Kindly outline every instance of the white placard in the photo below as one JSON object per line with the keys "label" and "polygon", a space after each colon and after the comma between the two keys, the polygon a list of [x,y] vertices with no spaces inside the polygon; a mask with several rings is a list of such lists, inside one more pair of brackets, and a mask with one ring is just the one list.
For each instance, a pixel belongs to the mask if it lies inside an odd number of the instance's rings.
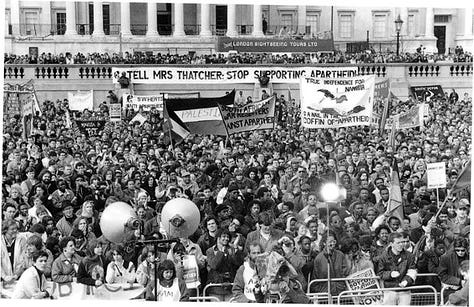
{"label": "white placard", "polygon": [[428,189],[445,188],[446,186],[446,166],[444,162],[440,162],[438,163],[431,163],[427,164],[427,182],[428,186],[427,187]]}

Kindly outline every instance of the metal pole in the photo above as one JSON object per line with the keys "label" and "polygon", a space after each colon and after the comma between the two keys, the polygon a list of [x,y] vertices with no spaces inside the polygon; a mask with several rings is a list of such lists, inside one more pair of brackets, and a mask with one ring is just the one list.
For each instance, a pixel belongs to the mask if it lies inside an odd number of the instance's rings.
{"label": "metal pole", "polygon": [[330,257],[328,245],[329,231],[330,216],[329,211],[329,203],[330,202],[326,201],[327,215],[327,229],[326,248],[328,253],[327,264],[327,269],[328,275],[327,273],[328,289],[328,304],[332,304],[331,286],[330,284],[331,280],[330,271]]}
{"label": "metal pole", "polygon": [[400,31],[397,31],[397,44],[396,55],[399,56],[399,45]]}

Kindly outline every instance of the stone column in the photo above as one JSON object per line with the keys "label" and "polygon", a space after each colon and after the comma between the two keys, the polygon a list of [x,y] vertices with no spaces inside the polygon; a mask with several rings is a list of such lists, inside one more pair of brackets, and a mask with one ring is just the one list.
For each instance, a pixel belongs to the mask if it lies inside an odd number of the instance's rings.
{"label": "stone column", "polygon": [[157,30],[157,8],[156,3],[153,3],[149,2],[147,7],[147,11],[148,21],[147,19],[148,26],[146,34],[147,37],[158,37],[159,35],[158,31]]}
{"label": "stone column", "polygon": [[183,3],[174,3],[174,29],[173,36],[176,37],[181,37],[185,36],[184,28]]}
{"label": "stone column", "polygon": [[122,36],[132,36],[130,25],[130,2],[121,2],[121,32]]}
{"label": "stone column", "polygon": [[[10,3],[11,25],[12,23],[12,36],[19,36],[20,34],[20,15],[19,0],[11,0]],[[4,32],[7,32],[7,28],[6,31]]]}
{"label": "stone column", "polygon": [[[403,22],[400,34],[402,36],[400,37],[406,38],[408,35],[408,8],[404,7],[403,7],[401,8],[400,9],[400,17]],[[416,34],[416,31],[413,32]]]}
{"label": "stone column", "polygon": [[93,37],[104,37],[105,35],[103,28],[103,7],[102,2],[95,1],[93,4],[94,24],[94,30],[92,34]]}
{"label": "stone column", "polygon": [[428,53],[436,53],[438,52],[437,45],[437,39],[434,35],[434,10],[431,6],[430,8],[426,8],[426,13],[425,24],[426,22],[425,31],[425,35],[423,40],[424,42],[425,52]]}
{"label": "stone column", "polygon": [[74,2],[68,2],[70,1],[66,2],[66,30],[64,35],[67,36],[73,36],[77,35],[76,24],[76,3]]}
{"label": "stone column", "polygon": [[227,7],[227,31],[226,36],[231,37],[236,37],[238,34],[236,30],[236,5],[234,4],[228,4]]}
{"label": "stone column", "polygon": [[465,8],[464,13],[465,13],[464,22],[464,36],[468,37],[473,35],[472,26],[473,28],[473,20],[472,7],[467,7],[469,8]]}
{"label": "stone column", "polygon": [[298,25],[296,31],[297,29],[297,34],[301,33],[305,33],[306,29],[306,6],[304,5],[299,5],[298,8]]}
{"label": "stone column", "polygon": [[263,37],[264,35],[262,28],[262,5],[258,4],[254,4],[256,5],[253,5],[253,29],[252,36],[257,37]]}
{"label": "stone column", "polygon": [[212,33],[210,29],[210,4],[205,3],[201,3],[201,23],[200,36],[205,37],[211,37]]}

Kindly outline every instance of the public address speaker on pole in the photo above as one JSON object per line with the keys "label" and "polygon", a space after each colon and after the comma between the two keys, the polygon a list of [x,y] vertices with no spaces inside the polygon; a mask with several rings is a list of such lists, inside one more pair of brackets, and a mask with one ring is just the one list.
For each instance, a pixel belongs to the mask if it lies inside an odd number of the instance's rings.
{"label": "public address speaker on pole", "polygon": [[[190,200],[183,198],[175,198],[166,203],[162,210],[161,217],[163,226],[169,238],[186,238],[193,234],[198,228],[200,221],[200,213],[196,205]],[[140,223],[133,208],[129,204],[122,202],[115,202],[106,207],[102,214],[100,222],[100,227],[105,238],[114,243],[122,243],[126,232],[140,228]]]}

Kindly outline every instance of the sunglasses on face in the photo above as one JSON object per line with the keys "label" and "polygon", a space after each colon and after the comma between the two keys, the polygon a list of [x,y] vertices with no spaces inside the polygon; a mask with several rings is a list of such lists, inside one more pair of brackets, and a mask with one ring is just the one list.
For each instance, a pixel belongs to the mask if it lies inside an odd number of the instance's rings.
{"label": "sunglasses on face", "polygon": [[458,252],[464,252],[467,250],[463,248],[455,248],[455,251]]}

